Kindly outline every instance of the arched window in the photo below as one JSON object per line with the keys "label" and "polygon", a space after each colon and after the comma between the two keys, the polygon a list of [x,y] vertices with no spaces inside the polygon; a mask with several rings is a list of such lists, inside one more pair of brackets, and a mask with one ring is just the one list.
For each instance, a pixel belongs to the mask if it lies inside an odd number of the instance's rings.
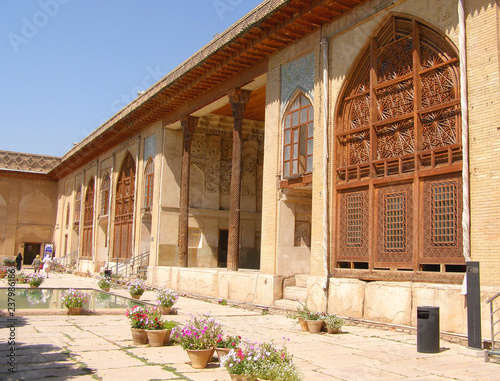
{"label": "arched window", "polygon": [[106,171],[103,177],[101,191],[101,204],[100,215],[108,215],[109,213],[109,207],[110,185],[110,176],[108,172]]}
{"label": "arched window", "polygon": [[76,192],[75,201],[74,223],[76,225],[78,225],[80,222],[81,202],[81,194],[82,190],[81,189],[81,185],[79,184]]}
{"label": "arched window", "polygon": [[153,157],[149,157],[145,170],[144,175],[144,208],[148,209],[152,207],[153,203],[153,199],[154,177],[154,162],[152,158]]}
{"label": "arched window", "polygon": [[294,99],[284,117],[283,159],[283,178],[296,177],[311,172],[313,168],[313,155],[314,121],[313,108],[309,100],[302,94],[298,94]]}
{"label": "arched window", "polygon": [[460,124],[459,62],[456,50],[445,37],[427,26],[409,18],[395,16],[371,38],[346,84],[341,95],[336,119],[335,142],[335,179],[338,201],[337,205],[336,262],[337,267],[373,269],[408,269],[428,271],[456,271],[463,264],[461,235],[462,189],[460,173],[462,168],[462,150]]}
{"label": "arched window", "polygon": [[123,161],[121,169],[118,178],[116,190],[114,233],[114,239],[113,258],[120,259],[130,258],[132,255],[132,240],[133,218],[135,195],[135,177],[136,173],[135,166],[135,162],[130,153],[127,153]]}
{"label": "arched window", "polygon": [[89,182],[87,188],[84,204],[83,234],[82,251],[82,257],[92,258],[92,243],[93,231],[94,209],[94,200],[95,182],[93,176]]}

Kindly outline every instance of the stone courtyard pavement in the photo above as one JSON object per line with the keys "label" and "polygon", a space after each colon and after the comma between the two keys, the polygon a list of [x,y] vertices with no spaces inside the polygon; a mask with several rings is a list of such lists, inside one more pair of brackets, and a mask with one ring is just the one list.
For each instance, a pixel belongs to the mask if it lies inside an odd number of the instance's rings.
{"label": "stone courtyard pavement", "polygon": [[[304,376],[305,380],[469,380],[500,380],[500,363],[485,363],[483,358],[472,355],[470,350],[457,344],[441,341],[441,352],[434,354],[417,353],[415,335],[379,329],[371,329],[358,326],[343,326],[343,333],[336,335],[304,333],[283,315],[269,314],[231,306],[226,306],[181,296],[175,306],[178,314],[170,315],[168,319],[183,323],[192,314],[209,312],[223,324],[226,334],[239,335],[254,341],[273,341],[279,345],[287,339],[286,345]],[[128,321],[124,315],[89,315],[75,316],[59,315],[17,316],[15,322],[15,373],[9,373],[10,347],[7,342],[10,334],[7,317],[0,318],[0,380],[122,380],[230,380],[228,373],[218,365],[215,357],[206,369],[196,370],[191,367],[187,355],[179,345],[171,345],[157,348],[146,345],[133,345]],[[44,283],[43,287],[88,287],[97,288],[95,279],[63,274],[50,274],[50,278]],[[154,295],[152,291],[147,291],[140,300],[153,301]],[[111,289],[113,293],[128,296],[127,290]],[[0,286],[7,286],[5,280]]]}

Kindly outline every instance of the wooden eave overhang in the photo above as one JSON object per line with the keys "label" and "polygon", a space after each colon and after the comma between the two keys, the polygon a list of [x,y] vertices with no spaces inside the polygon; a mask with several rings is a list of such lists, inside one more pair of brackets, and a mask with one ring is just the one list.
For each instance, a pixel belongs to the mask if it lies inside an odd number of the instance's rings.
{"label": "wooden eave overhang", "polygon": [[163,119],[164,124],[176,122],[182,115],[191,113],[224,95],[233,87],[242,86],[257,76],[267,72],[267,60],[270,55],[303,38],[323,25],[341,17],[368,0],[269,0],[264,2],[184,62],[88,136],[65,155],[61,164],[48,173],[51,177],[59,179],[69,174],[99,155],[143,130],[159,119]]}

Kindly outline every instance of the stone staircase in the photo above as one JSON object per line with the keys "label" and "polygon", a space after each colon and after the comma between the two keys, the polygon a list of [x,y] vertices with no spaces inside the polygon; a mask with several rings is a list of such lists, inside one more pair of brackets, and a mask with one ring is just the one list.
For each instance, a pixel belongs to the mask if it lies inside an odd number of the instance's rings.
{"label": "stone staircase", "polygon": [[293,276],[284,280],[283,289],[283,299],[277,300],[274,302],[274,306],[280,309],[291,311],[295,311],[301,302],[305,304],[307,297],[307,283],[308,275],[302,274]]}

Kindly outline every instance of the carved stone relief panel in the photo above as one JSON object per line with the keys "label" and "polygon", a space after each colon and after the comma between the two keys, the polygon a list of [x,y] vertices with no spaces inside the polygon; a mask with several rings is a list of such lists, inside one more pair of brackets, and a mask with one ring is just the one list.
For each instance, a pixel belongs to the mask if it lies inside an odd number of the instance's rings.
{"label": "carved stone relief panel", "polygon": [[254,196],[255,194],[257,171],[258,143],[255,139],[244,141],[242,156],[242,196]]}
{"label": "carved stone relief panel", "polygon": [[231,177],[231,162],[222,161],[221,163],[220,170],[220,190],[221,194],[229,195],[230,191]]}
{"label": "carved stone relief panel", "polygon": [[207,193],[218,193],[219,189],[220,177],[220,162],[221,154],[220,150],[221,144],[221,136],[212,135],[208,135],[206,139],[206,170],[205,172],[206,180],[205,184]]}
{"label": "carved stone relief panel", "polygon": [[197,158],[204,158],[205,148],[205,144],[206,136],[205,134],[195,133],[193,137],[191,148],[191,153],[192,157]]}

